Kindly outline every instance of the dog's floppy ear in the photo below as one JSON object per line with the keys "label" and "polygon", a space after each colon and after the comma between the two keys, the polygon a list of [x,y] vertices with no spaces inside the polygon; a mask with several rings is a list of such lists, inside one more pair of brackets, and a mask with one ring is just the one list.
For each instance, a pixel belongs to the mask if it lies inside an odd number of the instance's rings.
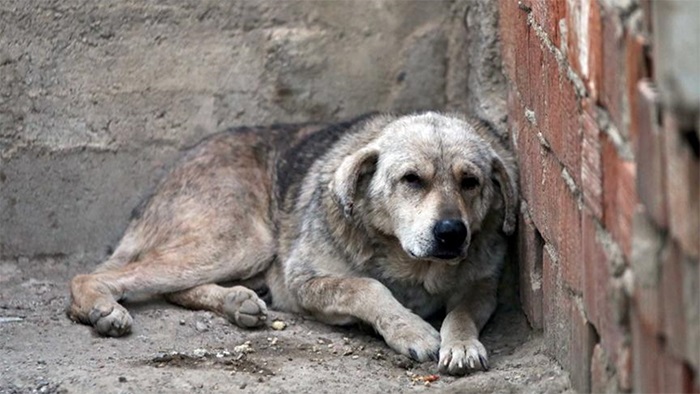
{"label": "dog's floppy ear", "polygon": [[502,230],[505,234],[510,234],[514,231],[516,223],[517,193],[516,181],[513,175],[510,174],[503,160],[496,155],[493,159],[493,175],[499,186],[504,205],[504,218]]}
{"label": "dog's floppy ear", "polygon": [[349,218],[352,214],[357,186],[361,175],[376,163],[378,155],[378,149],[372,146],[368,146],[350,155],[345,158],[335,172],[333,180],[332,189],[338,203],[342,208],[345,216]]}

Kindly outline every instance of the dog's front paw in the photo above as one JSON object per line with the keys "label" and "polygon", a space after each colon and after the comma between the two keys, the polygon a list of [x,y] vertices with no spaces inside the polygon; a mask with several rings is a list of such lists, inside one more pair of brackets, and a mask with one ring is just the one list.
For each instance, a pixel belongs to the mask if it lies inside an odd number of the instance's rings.
{"label": "dog's front paw", "polygon": [[453,375],[465,375],[469,370],[482,369],[485,371],[489,369],[487,352],[485,348],[478,339],[474,339],[459,341],[451,341],[442,345],[440,350],[439,367],[441,372]]}
{"label": "dog's front paw", "polygon": [[388,329],[384,334],[384,339],[390,347],[400,353],[410,357],[420,362],[431,360],[436,360],[440,344],[440,335],[438,331],[429,324],[416,315],[409,318],[400,318],[391,322]]}

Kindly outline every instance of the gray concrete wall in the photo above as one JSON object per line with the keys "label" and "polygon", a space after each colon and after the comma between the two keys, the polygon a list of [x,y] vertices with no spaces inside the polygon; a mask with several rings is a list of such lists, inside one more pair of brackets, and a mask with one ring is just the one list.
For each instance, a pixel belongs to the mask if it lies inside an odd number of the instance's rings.
{"label": "gray concrete wall", "polygon": [[182,149],[210,133],[232,126],[315,120],[332,121],[375,110],[455,109],[478,114],[500,125],[505,121],[503,80],[498,56],[495,7],[487,1],[378,1],[213,1],[134,1],[25,0],[0,2],[0,260],[79,255],[99,260],[116,244],[127,223],[130,212]]}

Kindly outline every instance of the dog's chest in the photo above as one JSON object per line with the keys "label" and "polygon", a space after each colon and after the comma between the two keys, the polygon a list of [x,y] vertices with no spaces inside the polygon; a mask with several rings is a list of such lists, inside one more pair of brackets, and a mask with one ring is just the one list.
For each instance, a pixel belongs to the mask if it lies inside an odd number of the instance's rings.
{"label": "dog's chest", "polygon": [[404,306],[420,316],[426,318],[441,310],[445,304],[445,289],[452,287],[450,275],[446,275],[446,266],[435,266],[427,262],[420,262],[393,257],[388,253],[375,256],[364,265],[363,273],[379,281],[389,289],[394,297]]}
{"label": "dog's chest", "polygon": [[444,299],[438,295],[430,294],[421,284],[415,284],[411,285],[404,283],[388,282],[383,282],[389,289],[397,300],[403,305],[421,317],[426,318],[438,312],[444,305]]}

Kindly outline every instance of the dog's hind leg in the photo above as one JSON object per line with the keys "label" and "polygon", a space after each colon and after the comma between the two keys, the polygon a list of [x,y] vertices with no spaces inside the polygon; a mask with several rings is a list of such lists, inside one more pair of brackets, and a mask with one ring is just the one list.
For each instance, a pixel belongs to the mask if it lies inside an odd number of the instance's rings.
{"label": "dog's hind leg", "polygon": [[91,274],[76,276],[71,283],[72,304],[68,312],[72,319],[94,326],[101,335],[120,336],[130,332],[133,319],[119,302],[156,295],[172,294],[167,298],[176,303],[196,309],[208,309],[223,314],[240,326],[253,326],[261,324],[266,315],[265,305],[252,290],[241,287],[229,289],[217,286],[199,287],[204,285],[251,278],[267,269],[274,255],[274,241],[269,229],[262,224],[254,225],[251,218],[249,226],[237,227],[238,236],[220,239],[207,232],[188,234],[161,244],[131,258],[128,262],[112,262],[108,261]]}
{"label": "dog's hind leg", "polygon": [[263,301],[251,290],[240,286],[229,289],[209,284],[237,278],[243,278],[254,275],[266,269],[270,257],[261,255],[260,250],[240,252],[238,259],[229,260],[211,259],[198,248],[190,250],[178,250],[162,253],[154,252],[143,256],[140,260],[119,267],[76,276],[71,283],[72,304],[68,314],[74,319],[93,326],[100,334],[110,336],[120,336],[130,332],[132,319],[127,311],[119,302],[153,295],[168,294],[167,298],[175,303],[196,309],[209,309],[227,316],[235,323],[241,326],[257,326],[264,320],[267,312]]}
{"label": "dog's hind leg", "polygon": [[223,315],[230,321],[238,326],[246,328],[257,327],[263,325],[267,318],[267,308],[265,302],[252,290],[243,286],[224,287],[216,284],[205,284],[186,290],[165,295],[166,300],[189,309],[202,310],[208,310]]}
{"label": "dog's hind leg", "polygon": [[[189,152],[162,182],[142,210],[138,210],[114,255],[91,274],[75,276],[71,284],[72,304],[68,312],[71,318],[93,326],[101,335],[120,336],[130,331],[132,318],[118,302],[180,292],[203,285],[252,278],[267,269],[275,254],[276,243],[274,239],[270,205],[271,179],[267,165],[266,149],[252,149],[261,143],[257,134],[239,134],[223,133],[204,142]],[[252,311],[255,316],[262,316],[262,311],[256,314],[242,296],[245,292],[235,292],[236,296],[223,296],[225,306],[244,312]],[[187,295],[205,294],[199,306],[215,307],[206,299],[216,299],[221,291],[208,287],[202,292],[193,291],[172,297],[186,304]],[[234,321],[244,324],[250,320],[239,316],[237,321],[234,313]]]}

